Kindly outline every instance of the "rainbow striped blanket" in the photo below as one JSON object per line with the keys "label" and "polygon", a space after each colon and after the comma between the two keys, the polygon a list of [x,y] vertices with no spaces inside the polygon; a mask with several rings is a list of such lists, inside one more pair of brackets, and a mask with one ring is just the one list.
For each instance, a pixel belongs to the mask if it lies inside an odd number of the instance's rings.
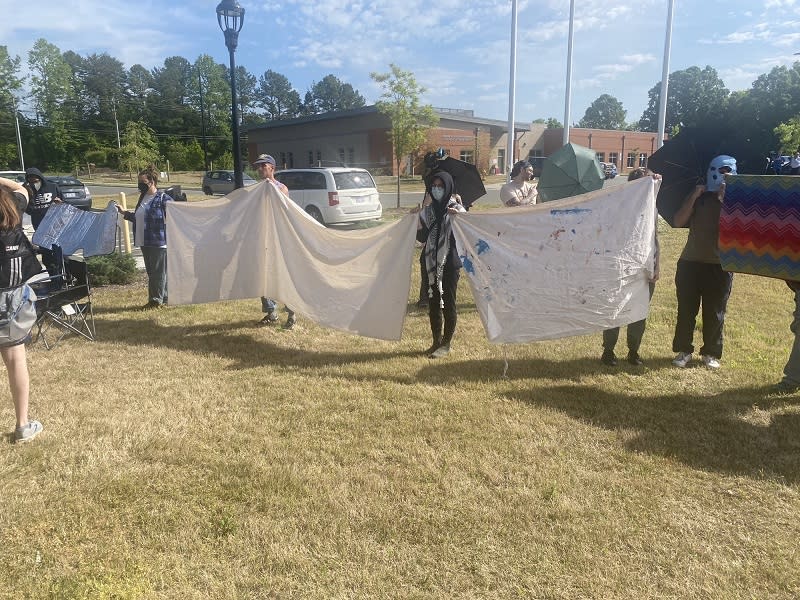
{"label": "rainbow striped blanket", "polygon": [[746,273],[782,279],[800,280],[800,176],[778,176],[728,175],[726,179],[726,190],[719,223],[719,248],[722,268],[727,271]]}

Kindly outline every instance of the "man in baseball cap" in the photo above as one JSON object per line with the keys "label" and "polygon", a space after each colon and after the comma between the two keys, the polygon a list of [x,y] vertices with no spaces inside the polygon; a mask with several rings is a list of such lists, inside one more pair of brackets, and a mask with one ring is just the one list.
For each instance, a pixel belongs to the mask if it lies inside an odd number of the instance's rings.
{"label": "man in baseball cap", "polygon": [[[270,154],[260,154],[252,164],[261,178],[269,181],[273,186],[284,194],[288,196],[288,188],[282,183],[276,180],[274,176],[276,165],[275,159]],[[259,325],[270,325],[278,322],[277,305],[273,299],[262,297],[262,311],[266,315],[259,321]],[[293,329],[296,322],[295,314],[290,308],[286,307],[288,315],[287,320],[284,326],[285,329]]]}

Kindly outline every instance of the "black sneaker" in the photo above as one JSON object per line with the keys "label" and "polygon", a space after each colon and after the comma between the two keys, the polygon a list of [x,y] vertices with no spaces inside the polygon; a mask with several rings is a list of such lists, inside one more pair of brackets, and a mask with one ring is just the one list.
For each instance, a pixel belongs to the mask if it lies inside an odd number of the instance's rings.
{"label": "black sneaker", "polygon": [[279,319],[276,313],[273,311],[266,314],[258,323],[258,325],[263,326],[268,326],[277,323]]}
{"label": "black sneaker", "polygon": [[295,327],[296,323],[296,319],[292,317],[289,317],[283,326],[284,331],[285,330],[291,330]]}
{"label": "black sneaker", "polygon": [[613,367],[617,366],[617,360],[615,355],[613,351],[606,350],[603,353],[600,360],[604,365],[608,366]]}
{"label": "black sneaker", "polygon": [[634,366],[641,366],[644,364],[641,358],[637,352],[629,352],[627,358],[628,363]]}

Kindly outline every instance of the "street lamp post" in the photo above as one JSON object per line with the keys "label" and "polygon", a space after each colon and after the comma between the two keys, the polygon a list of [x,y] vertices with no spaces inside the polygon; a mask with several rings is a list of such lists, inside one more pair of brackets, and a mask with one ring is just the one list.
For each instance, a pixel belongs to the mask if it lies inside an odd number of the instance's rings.
{"label": "street lamp post", "polygon": [[234,55],[238,42],[238,36],[243,24],[245,11],[236,0],[222,0],[216,8],[219,25],[224,34],[226,45],[229,51],[230,59],[230,69],[232,104],[232,122],[234,167],[235,189],[243,188],[243,176],[241,167],[239,126],[237,110],[236,71]]}

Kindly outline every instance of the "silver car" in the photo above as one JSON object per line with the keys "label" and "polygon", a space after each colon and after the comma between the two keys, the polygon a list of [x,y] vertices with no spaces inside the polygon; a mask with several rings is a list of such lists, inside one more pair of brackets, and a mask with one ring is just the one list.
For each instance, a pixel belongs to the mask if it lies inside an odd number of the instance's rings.
{"label": "silver car", "polygon": [[[205,173],[202,182],[202,190],[206,195],[221,194],[225,195],[235,190],[234,171],[230,170],[213,170]],[[253,178],[243,172],[243,183],[245,187],[253,185],[257,183]]]}

